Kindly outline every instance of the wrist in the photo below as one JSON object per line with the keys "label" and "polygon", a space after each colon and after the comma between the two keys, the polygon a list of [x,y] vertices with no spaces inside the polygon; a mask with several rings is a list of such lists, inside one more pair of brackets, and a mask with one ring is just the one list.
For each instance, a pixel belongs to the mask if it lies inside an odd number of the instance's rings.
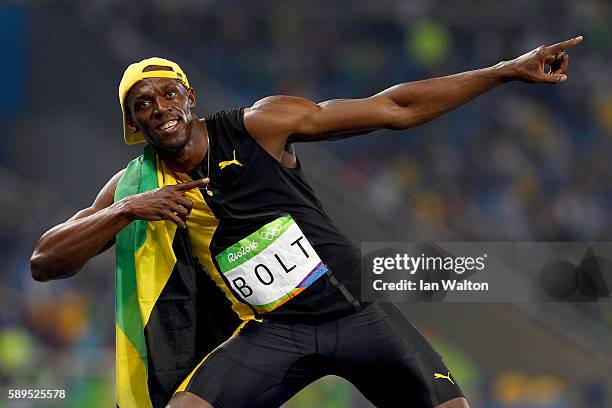
{"label": "wrist", "polygon": [[132,197],[128,196],[116,202],[111,206],[113,209],[115,214],[120,218],[125,220],[129,222],[133,221],[136,219],[134,215],[133,208],[131,204],[131,198]]}
{"label": "wrist", "polygon": [[490,68],[498,80],[503,83],[512,81],[516,79],[517,75],[515,65],[513,60],[508,61],[502,61],[495,65]]}

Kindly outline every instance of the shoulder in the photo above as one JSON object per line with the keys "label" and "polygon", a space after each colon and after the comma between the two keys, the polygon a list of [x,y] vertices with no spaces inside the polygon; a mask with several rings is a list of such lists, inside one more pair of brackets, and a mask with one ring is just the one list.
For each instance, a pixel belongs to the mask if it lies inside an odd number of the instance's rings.
{"label": "shoulder", "polygon": [[282,95],[275,95],[266,97],[255,102],[252,107],[245,109],[245,116],[255,116],[264,112],[287,113],[300,113],[307,112],[313,109],[316,109],[317,105],[310,100],[301,97]]}
{"label": "shoulder", "polygon": [[101,190],[98,195],[94,203],[95,206],[99,200],[101,203],[108,204],[104,207],[111,205],[114,201],[115,192],[118,184],[121,179],[124,175],[127,170],[124,168],[113,175]]}
{"label": "shoulder", "polygon": [[267,97],[255,102],[252,107],[245,109],[244,114],[244,122],[247,129],[256,139],[260,140],[264,138],[278,138],[284,142],[289,135],[300,132],[304,123],[306,123],[311,114],[319,109],[318,105],[308,99],[300,97],[281,95]]}

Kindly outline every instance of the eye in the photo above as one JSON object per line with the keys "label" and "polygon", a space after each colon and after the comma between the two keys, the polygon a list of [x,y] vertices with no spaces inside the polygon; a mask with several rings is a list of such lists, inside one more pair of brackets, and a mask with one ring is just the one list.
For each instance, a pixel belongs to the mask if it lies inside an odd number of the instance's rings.
{"label": "eye", "polygon": [[177,92],[173,90],[171,90],[166,93],[166,97],[170,98],[174,98],[177,94]]}
{"label": "eye", "polygon": [[135,103],[135,106],[134,106],[136,110],[141,110],[145,109],[151,105],[151,102],[148,100],[143,100]]}

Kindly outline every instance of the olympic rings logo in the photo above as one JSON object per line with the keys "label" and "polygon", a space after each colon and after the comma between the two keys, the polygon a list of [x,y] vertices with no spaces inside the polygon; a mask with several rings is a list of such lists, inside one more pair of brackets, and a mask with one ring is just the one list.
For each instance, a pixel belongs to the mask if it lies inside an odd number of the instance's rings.
{"label": "olympic rings logo", "polygon": [[265,240],[270,241],[272,240],[279,235],[280,235],[281,229],[281,225],[279,224],[275,224],[270,226],[260,233],[260,237]]}

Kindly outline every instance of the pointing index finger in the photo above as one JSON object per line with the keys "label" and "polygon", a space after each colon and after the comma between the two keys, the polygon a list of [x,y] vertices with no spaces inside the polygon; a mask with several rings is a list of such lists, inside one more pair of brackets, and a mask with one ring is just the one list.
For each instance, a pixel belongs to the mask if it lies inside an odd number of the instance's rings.
{"label": "pointing index finger", "polygon": [[188,182],[182,183],[176,185],[176,189],[180,191],[187,191],[191,190],[195,188],[203,187],[208,184],[209,180],[208,178],[203,178],[205,179],[200,179]]}
{"label": "pointing index finger", "polygon": [[549,50],[553,52],[557,52],[574,46],[578,44],[583,41],[583,36],[578,36],[578,37],[554,44],[548,47],[548,51]]}

